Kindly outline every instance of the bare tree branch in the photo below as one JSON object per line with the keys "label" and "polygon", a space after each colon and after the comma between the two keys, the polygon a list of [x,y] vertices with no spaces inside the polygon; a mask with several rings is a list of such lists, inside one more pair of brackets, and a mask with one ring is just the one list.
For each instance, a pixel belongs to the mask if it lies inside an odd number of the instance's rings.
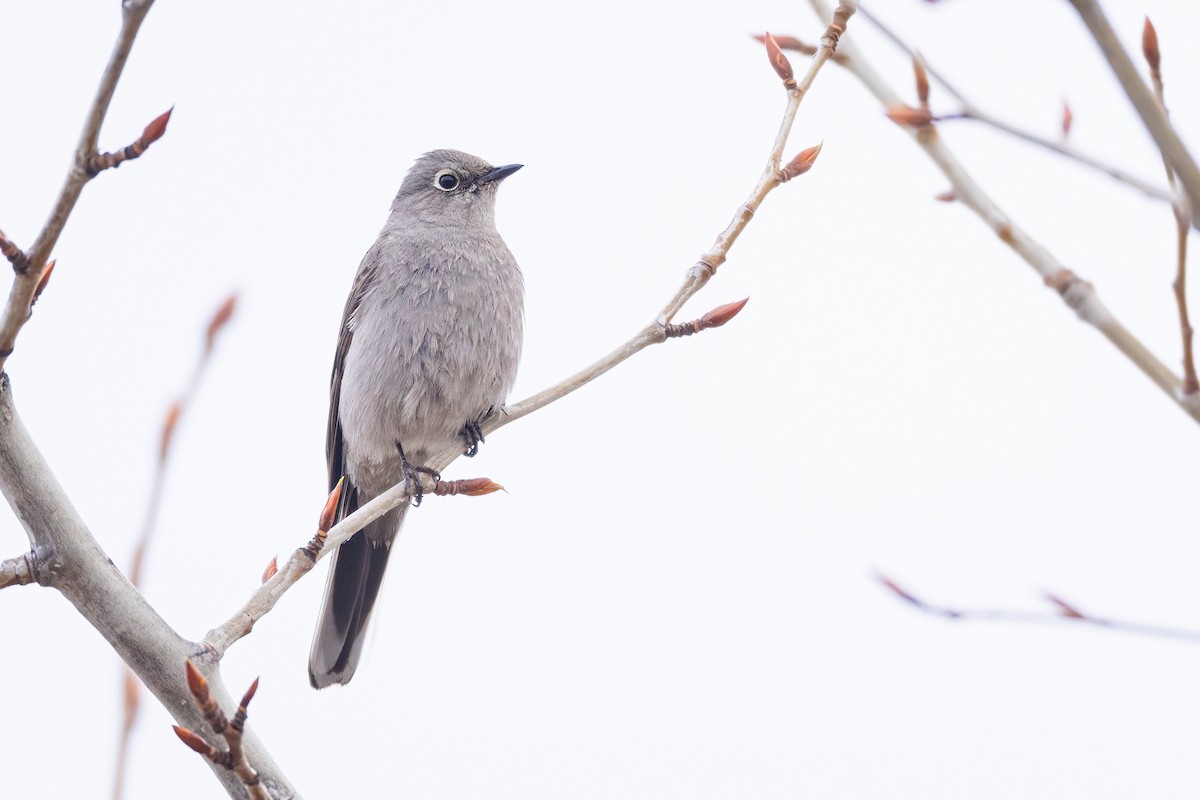
{"label": "bare tree branch", "polygon": [[154,0],[122,0],[122,25],[93,102],[88,112],[75,152],[73,162],[47,221],[31,247],[18,261],[14,261],[15,279],[0,317],[0,372],[14,349],[17,335],[26,322],[48,259],[84,187],[95,173],[91,171],[93,157],[97,155],[97,144],[100,130],[116,87],[140,27]]}
{"label": "bare tree branch", "polygon": [[1016,138],[1043,148],[1103,173],[1156,199],[1167,201],[1172,199],[1171,192],[1120,169],[1079,151],[1062,140],[1055,140],[1014,126],[982,110],[972,102],[959,90],[919,52],[905,41],[890,27],[866,8],[862,7],[859,12],[901,50],[923,66],[927,71],[959,105],[961,110],[958,115],[942,116],[941,120],[958,118],[978,121]]}
{"label": "bare tree branch", "polygon": [[1141,77],[1096,0],[1068,0],[1081,17],[1116,75],[1123,89],[1151,135],[1170,168],[1177,176],[1190,202],[1192,227],[1200,229],[1200,169],[1171,124],[1164,110]]}
{"label": "bare tree branch", "polygon": [[1036,611],[1002,608],[963,608],[932,604],[915,595],[886,576],[876,575],[877,580],[896,596],[924,613],[956,621],[978,621],[1028,623],[1036,624],[1070,622],[1079,623],[1118,632],[1200,643],[1200,631],[1090,615],[1052,594],[1047,593],[1043,596],[1054,607],[1051,611]]}
{"label": "bare tree branch", "polygon": [[[1200,403],[1182,393],[1182,380],[1128,330],[1102,302],[1092,285],[1079,277],[1024,231],[996,204],[957,159],[938,133],[935,124],[903,127],[950,180],[956,198],[973,211],[995,232],[1000,239],[1037,271],[1047,286],[1055,290],[1080,319],[1096,328],[1185,412],[1195,420],[1200,421]],[[886,109],[906,108],[900,98],[851,41],[843,44],[842,52],[848,57],[842,65],[859,79]],[[828,14],[826,4],[821,0],[808,0],[822,19]]]}

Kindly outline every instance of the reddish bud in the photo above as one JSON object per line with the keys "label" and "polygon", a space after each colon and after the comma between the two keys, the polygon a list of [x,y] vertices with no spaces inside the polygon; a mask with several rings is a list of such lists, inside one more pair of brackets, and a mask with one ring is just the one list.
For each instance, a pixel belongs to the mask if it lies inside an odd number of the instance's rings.
{"label": "reddish bud", "polygon": [[781,182],[786,182],[807,172],[812,168],[823,147],[823,143],[801,150],[780,172]]}
{"label": "reddish bud", "polygon": [[1160,69],[1160,63],[1161,59],[1160,54],[1156,30],[1147,16],[1145,19],[1142,38],[1142,48],[1144,56],[1152,73],[1158,73]]}
{"label": "reddish bud", "polygon": [[953,188],[944,191],[934,196],[934,199],[940,202],[950,203],[957,200],[957,195]]}
{"label": "reddish bud", "polygon": [[217,336],[230,320],[236,308],[237,294],[231,294],[222,303],[212,317],[207,327],[205,337],[205,352],[208,353],[212,351]]}
{"label": "reddish bud", "polygon": [[917,96],[921,107],[927,109],[929,105],[929,99],[930,85],[926,71],[919,57],[914,56],[913,61],[913,66]]}
{"label": "reddish bud", "polygon": [[239,706],[239,711],[244,711],[248,706],[255,695],[259,684],[259,678],[256,678],[243,696]]}
{"label": "reddish bud", "polygon": [[722,326],[729,321],[739,313],[747,303],[749,298],[748,297],[741,300],[722,305],[709,311],[701,317],[701,322],[704,328],[713,328]]}
{"label": "reddish bud", "polygon": [[777,42],[770,34],[766,32],[763,39],[771,65],[778,75],[785,83],[794,82],[794,74],[790,63]]}
{"label": "reddish bud", "polygon": [[1062,136],[1065,140],[1070,132],[1073,120],[1073,115],[1070,106],[1064,99],[1062,103],[1062,117],[1061,128]]}
{"label": "reddish bud", "polygon": [[48,284],[50,278],[56,264],[56,260],[51,260],[46,266],[36,288],[31,303],[31,307],[36,302]]}
{"label": "reddish bud", "polygon": [[334,525],[334,521],[344,483],[344,476],[338,482],[330,493],[328,497],[319,519],[318,531],[327,531]]}
{"label": "reddish bud", "polygon": [[176,401],[169,408],[163,423],[162,433],[160,439],[160,450],[159,455],[160,461],[165,460],[169,451],[174,432],[176,428],[182,412],[182,405],[180,401]]}
{"label": "reddish bud", "polygon": [[901,104],[889,105],[885,110],[886,116],[897,124],[908,127],[919,128],[931,124],[933,118],[931,112],[927,109],[920,109]]}
{"label": "reddish bud", "polygon": [[262,574],[262,583],[265,583],[277,573],[277,558],[273,557]]}
{"label": "reddish bud", "polygon": [[1049,602],[1057,607],[1061,616],[1078,619],[1085,619],[1086,615],[1064,600],[1050,593],[1045,593],[1045,599]]}
{"label": "reddish bud", "polygon": [[141,138],[143,142],[147,146],[162,137],[165,132],[173,110],[173,107],[157,117],[145,127]]}
{"label": "reddish bud", "polygon": [[186,677],[190,692],[196,700],[198,704],[202,705],[207,702],[209,695],[207,683],[198,670],[189,659],[185,659],[185,667]]}
{"label": "reddish bud", "polygon": [[[791,50],[809,56],[814,55],[817,51],[816,47],[805,43],[795,37],[789,36],[776,36],[774,38],[777,45],[784,50]],[[760,42],[765,42],[766,37],[762,35],[754,35],[753,38]]]}
{"label": "reddish bud", "polygon": [[173,724],[173,729],[183,743],[195,752],[207,757],[213,752],[214,748],[202,737],[187,728]]}
{"label": "reddish bud", "polygon": [[468,496],[481,496],[503,490],[503,486],[487,478],[473,478],[471,479],[463,479],[455,482],[458,486],[460,494],[464,494]]}

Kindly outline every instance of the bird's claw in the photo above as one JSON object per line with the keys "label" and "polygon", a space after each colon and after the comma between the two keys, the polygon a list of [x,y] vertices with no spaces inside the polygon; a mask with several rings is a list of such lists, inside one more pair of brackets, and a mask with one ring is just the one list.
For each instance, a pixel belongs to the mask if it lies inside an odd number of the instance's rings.
{"label": "bird's claw", "polygon": [[470,420],[464,426],[460,434],[467,444],[467,448],[464,453],[465,456],[470,458],[475,456],[479,451],[479,445],[486,441],[478,420]]}

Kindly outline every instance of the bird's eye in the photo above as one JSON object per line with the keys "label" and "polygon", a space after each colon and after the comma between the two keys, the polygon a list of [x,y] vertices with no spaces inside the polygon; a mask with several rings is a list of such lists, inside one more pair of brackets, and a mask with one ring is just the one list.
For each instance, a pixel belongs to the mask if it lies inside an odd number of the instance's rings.
{"label": "bird's eye", "polygon": [[452,191],[459,186],[459,178],[453,172],[445,171],[438,174],[435,179],[435,185],[440,189],[447,192]]}

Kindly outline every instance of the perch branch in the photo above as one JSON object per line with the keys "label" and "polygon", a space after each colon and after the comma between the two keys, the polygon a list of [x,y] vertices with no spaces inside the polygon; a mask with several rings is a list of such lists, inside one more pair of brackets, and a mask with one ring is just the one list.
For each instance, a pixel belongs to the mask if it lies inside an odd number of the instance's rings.
{"label": "perch branch", "polygon": [[[736,211],[733,219],[713,245],[687,273],[683,283],[658,317],[613,351],[581,371],[552,386],[502,410],[480,426],[486,435],[562,398],[599,377],[648,346],[727,323],[745,304],[745,300],[720,306],[695,321],[673,325],[672,318],[710,280],[768,193],[778,186],[809,169],[821,148],[804,149],[785,166],[781,166],[782,156],[799,104],[824,64],[830,60],[856,4],[843,1],[827,18],[832,19],[805,75],[798,81],[790,75],[790,65],[776,58],[778,46],[767,45],[772,64],[784,82],[788,98],[783,120],[770,150],[767,163],[749,198]],[[232,643],[248,633],[253,624],[272,608],[279,598],[323,557],[370,522],[410,499],[407,482],[401,482],[362,505],[326,531],[322,527],[309,545],[294,552],[283,565],[267,571],[267,579],[233,618],[206,634],[203,646],[218,660]],[[450,448],[432,458],[427,465],[440,472],[463,453],[459,448]],[[452,493],[439,491],[431,481],[422,484],[426,494]]]}

